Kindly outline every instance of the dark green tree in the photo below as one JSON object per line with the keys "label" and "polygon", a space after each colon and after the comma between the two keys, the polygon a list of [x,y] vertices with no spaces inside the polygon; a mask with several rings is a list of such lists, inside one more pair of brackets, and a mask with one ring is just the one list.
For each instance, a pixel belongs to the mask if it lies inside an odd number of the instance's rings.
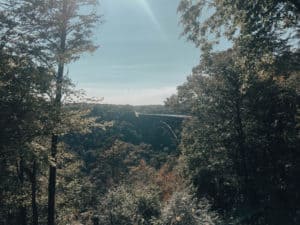
{"label": "dark green tree", "polygon": [[[0,209],[6,209],[6,212],[12,212],[11,217],[19,218],[19,224],[25,224],[27,219],[27,207],[30,203],[29,198],[30,194],[29,185],[35,186],[36,171],[35,160],[40,157],[40,152],[33,148],[32,144],[37,137],[46,135],[47,131],[47,126],[49,104],[43,96],[46,95],[50,87],[51,75],[46,68],[40,67],[33,61],[25,56],[17,56],[8,51],[1,49],[0,81],[1,85],[0,90],[1,94],[0,101],[1,114],[0,125],[1,129],[0,133],[1,153],[1,194],[6,193],[1,197],[3,205]],[[36,203],[34,197],[36,193],[33,187],[32,192],[32,204]],[[20,206],[20,215],[16,217],[15,208]],[[27,173],[31,170],[35,170],[35,175],[30,173]],[[36,209],[34,215],[37,219]]]}
{"label": "dark green tree", "polygon": [[[299,149],[299,124],[299,90],[290,83],[292,79],[298,87],[300,81],[294,77],[299,76],[299,2],[295,1],[229,1],[225,0],[217,1],[196,1],[182,0],[178,8],[181,23],[184,29],[183,34],[198,47],[202,49],[202,60],[200,64],[193,72],[187,83],[178,88],[178,95],[174,96],[168,100],[168,104],[175,105],[181,110],[188,110],[195,113],[196,119],[186,126],[182,144],[187,162],[193,172],[193,181],[199,189],[198,194],[207,194],[213,197],[222,210],[234,205],[241,210],[244,206],[248,216],[242,216],[244,223],[255,224],[292,224],[299,220],[295,210],[298,194],[293,195],[295,187],[299,185],[294,172],[299,170],[299,152],[295,149]],[[225,40],[230,41],[233,49],[218,54],[214,53]],[[208,183],[210,188],[205,188]]]}
{"label": "dark green tree", "polygon": [[276,80],[262,79],[258,76],[254,76],[245,83],[242,71],[234,62],[235,56],[233,51],[223,52],[224,53],[213,54],[204,61],[194,70],[193,74],[184,85],[178,87],[178,94],[170,98],[167,103],[176,107],[183,108],[196,116],[191,120],[186,122],[181,147],[193,182],[197,188],[198,197],[208,197],[214,199],[215,206],[221,210],[238,209],[237,212],[246,223],[255,224],[279,224],[283,223],[290,224],[299,219],[296,212],[297,196],[295,188],[298,184],[295,172],[299,170],[299,159],[296,114],[297,116],[297,92],[294,88]]}

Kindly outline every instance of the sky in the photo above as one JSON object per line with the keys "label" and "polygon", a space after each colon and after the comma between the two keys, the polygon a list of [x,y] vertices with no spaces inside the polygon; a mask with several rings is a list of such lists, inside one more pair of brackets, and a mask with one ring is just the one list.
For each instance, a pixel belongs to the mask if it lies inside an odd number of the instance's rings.
{"label": "sky", "polygon": [[103,103],[116,104],[147,105],[156,104],[163,104],[164,100],[176,92],[176,87],[184,82],[193,69],[199,62],[200,53],[192,44],[186,41],[184,37],[180,37],[183,28],[178,24],[179,18],[176,10],[180,0],[100,0],[99,11],[103,16],[104,22],[95,29],[95,35],[94,40],[96,44],[100,46],[98,50],[91,54],[84,54],[81,59],[69,65],[69,75],[76,85],[77,89],[84,89],[88,97],[104,98]]}

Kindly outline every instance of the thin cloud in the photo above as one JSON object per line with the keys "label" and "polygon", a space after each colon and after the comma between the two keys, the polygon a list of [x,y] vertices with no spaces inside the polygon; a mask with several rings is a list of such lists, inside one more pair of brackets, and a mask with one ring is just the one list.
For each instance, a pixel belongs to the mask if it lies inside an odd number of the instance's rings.
{"label": "thin cloud", "polygon": [[122,64],[119,65],[114,65],[110,66],[110,69],[117,70],[133,70],[140,69],[151,68],[155,68],[165,66],[165,67],[169,65],[163,64]]}
{"label": "thin cloud", "polygon": [[102,88],[92,87],[83,87],[88,97],[96,97],[100,98],[103,97],[104,99],[103,103],[112,104],[119,104],[142,105],[146,105],[163,104],[166,99],[176,92],[176,87],[170,87],[155,88],[135,89],[128,89],[114,90]]}

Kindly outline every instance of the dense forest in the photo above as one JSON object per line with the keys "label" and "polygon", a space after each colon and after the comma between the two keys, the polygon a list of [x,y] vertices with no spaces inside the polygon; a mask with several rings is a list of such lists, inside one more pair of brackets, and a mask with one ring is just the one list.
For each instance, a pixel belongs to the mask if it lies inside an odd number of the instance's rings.
{"label": "dense forest", "polygon": [[[67,65],[80,59],[83,54],[96,51],[98,43],[94,43],[92,36],[95,29],[104,21],[94,8],[98,6],[98,0],[0,0],[0,225],[68,225],[284,225],[300,225],[300,63],[300,2],[296,0],[210,0],[179,0],[178,13],[183,37],[195,45],[201,54],[201,59],[184,84],[177,87],[177,93],[167,98],[164,105],[133,106],[101,104],[97,100],[86,97],[75,88],[68,75]],[[231,43],[231,48],[221,48],[224,41]]]}

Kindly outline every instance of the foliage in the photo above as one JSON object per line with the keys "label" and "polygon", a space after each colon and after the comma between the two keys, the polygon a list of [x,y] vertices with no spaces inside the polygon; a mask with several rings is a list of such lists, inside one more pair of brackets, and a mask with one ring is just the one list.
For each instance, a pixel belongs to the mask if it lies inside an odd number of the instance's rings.
{"label": "foliage", "polygon": [[162,214],[160,219],[157,224],[166,225],[211,225],[220,224],[221,220],[218,218],[217,214],[211,211],[209,202],[207,200],[203,199],[198,202],[189,192],[187,189],[176,192],[174,192],[171,198],[167,203],[162,210]]}
{"label": "foliage", "polygon": [[102,217],[101,219],[101,223],[106,224],[126,224],[131,225],[138,224],[143,225],[154,224],[150,221],[152,221],[160,215],[160,211],[159,192],[156,186],[130,187],[122,185],[114,189],[109,191],[107,195],[103,201],[102,199],[102,206],[101,213]]}
{"label": "foliage", "polygon": [[299,32],[299,15],[300,5],[298,1],[292,0],[260,1],[252,0],[247,2],[240,0],[229,1],[227,0],[216,0],[210,1],[202,0],[198,1],[190,0],[181,0],[178,8],[181,18],[181,23],[184,29],[183,34],[198,47],[202,47],[203,50],[209,50],[222,39],[226,38],[239,46],[246,53],[248,58],[253,53],[257,56],[260,55],[259,59],[266,54],[271,53],[281,53],[286,50],[288,46],[282,47],[288,43],[294,47],[298,44]]}

